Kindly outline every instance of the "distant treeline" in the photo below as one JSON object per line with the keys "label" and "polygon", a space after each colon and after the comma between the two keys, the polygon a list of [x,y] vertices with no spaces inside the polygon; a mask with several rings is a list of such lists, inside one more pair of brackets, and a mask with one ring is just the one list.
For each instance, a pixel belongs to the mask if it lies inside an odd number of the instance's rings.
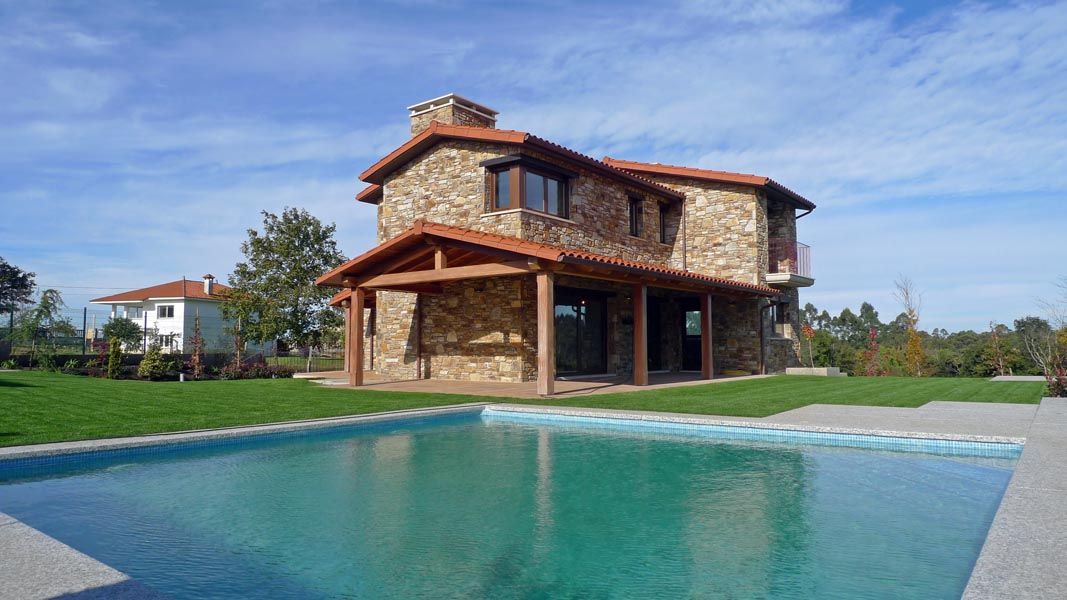
{"label": "distant treeline", "polygon": [[946,329],[917,330],[921,345],[921,367],[917,370],[910,368],[907,358],[908,330],[908,316],[902,313],[889,322],[883,322],[872,305],[864,301],[857,314],[847,307],[835,317],[809,303],[804,306],[801,317],[803,323],[811,328],[806,336],[801,334],[801,355],[804,365],[837,366],[850,374],[986,377],[998,375],[1042,375],[1042,370],[1027,354],[1024,338],[1050,331],[1050,325],[1046,319],[1030,316],[1014,320],[1011,324],[991,323],[989,329],[979,332],[968,330],[949,333]]}

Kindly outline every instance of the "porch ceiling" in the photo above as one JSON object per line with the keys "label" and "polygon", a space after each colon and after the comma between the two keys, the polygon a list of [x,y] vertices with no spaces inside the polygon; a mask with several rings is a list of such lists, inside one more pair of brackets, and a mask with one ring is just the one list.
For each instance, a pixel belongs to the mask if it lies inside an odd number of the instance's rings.
{"label": "porch ceiling", "polygon": [[572,250],[484,232],[420,221],[415,222],[412,228],[326,273],[315,282],[321,286],[396,290],[429,293],[439,292],[441,283],[465,279],[519,275],[544,270],[581,277],[695,292],[707,292],[736,297],[777,296],[780,292],[773,288],[577,250]]}

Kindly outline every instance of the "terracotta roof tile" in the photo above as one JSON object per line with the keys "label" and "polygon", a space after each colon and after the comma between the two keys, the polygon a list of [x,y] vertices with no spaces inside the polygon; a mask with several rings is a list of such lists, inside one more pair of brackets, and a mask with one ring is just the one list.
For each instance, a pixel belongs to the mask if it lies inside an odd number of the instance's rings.
{"label": "terracotta roof tile", "polygon": [[552,262],[583,262],[653,274],[659,274],[716,287],[747,291],[766,296],[776,296],[781,292],[770,287],[637,261],[578,250],[568,249],[526,240],[419,220],[412,228],[326,273],[315,282],[319,285],[340,286],[344,275],[355,275],[374,266],[378,260],[394,256],[403,250],[423,243],[422,238],[428,236],[465,242],[499,250],[503,250]]}
{"label": "terracotta roof tile", "polygon": [[816,205],[802,196],[769,178],[762,176],[690,167],[622,160],[605,157],[602,162],[636,174],[648,174],[679,177],[708,181],[745,185],[766,188],[772,192],[780,194],[807,209],[815,209]]}
{"label": "terracotta roof tile", "polygon": [[94,299],[89,302],[94,303],[106,303],[126,301],[142,301],[157,298],[181,298],[222,301],[230,287],[216,282],[212,288],[217,292],[210,295],[204,293],[202,280],[184,279]]}
{"label": "terracotta roof tile", "polygon": [[[683,199],[684,195],[649,179],[616,167],[558,144],[522,131],[494,129],[481,127],[444,124],[434,121],[429,127],[381,159],[362,173],[360,179],[369,183],[381,185],[388,174],[393,172],[439,141],[445,139],[459,139],[486,142],[494,142],[533,148],[559,157],[633,186],[674,199]],[[374,198],[370,187],[359,194],[367,194],[367,202]]]}

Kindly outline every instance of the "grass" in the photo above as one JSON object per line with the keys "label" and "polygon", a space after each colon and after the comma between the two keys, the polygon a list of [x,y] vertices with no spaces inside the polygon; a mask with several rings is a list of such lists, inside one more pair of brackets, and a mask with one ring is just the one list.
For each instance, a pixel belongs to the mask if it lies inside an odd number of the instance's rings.
{"label": "grass", "polygon": [[[0,446],[29,444],[264,423],[483,401],[485,397],[327,388],[304,380],[276,380],[173,382],[114,381],[48,373],[23,371],[0,373]],[[934,400],[982,402],[1037,403],[1045,390],[1042,383],[1006,383],[964,378],[832,378],[791,376],[624,393],[556,399],[508,400],[521,403],[640,410],[648,410],[750,417],[762,417],[814,403],[906,407],[915,407]]]}
{"label": "grass", "polygon": [[1043,382],[992,382],[984,379],[966,378],[851,377],[837,378],[806,376],[781,376],[764,379],[752,379],[693,386],[666,388],[641,392],[595,395],[574,398],[540,399],[534,403],[546,405],[659,411],[745,417],[763,417],[812,404],[833,404],[899,407],[917,407],[934,400],[947,401],[1024,403],[1038,403],[1046,390]]}

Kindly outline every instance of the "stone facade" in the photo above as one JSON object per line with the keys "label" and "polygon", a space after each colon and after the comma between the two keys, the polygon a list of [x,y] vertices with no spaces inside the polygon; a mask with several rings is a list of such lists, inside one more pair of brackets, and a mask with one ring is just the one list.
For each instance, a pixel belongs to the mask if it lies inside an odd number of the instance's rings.
{"label": "stone facade", "polygon": [[[763,285],[768,268],[768,238],[795,239],[796,225],[793,207],[769,200],[763,192],[750,187],[663,176],[649,178],[686,195],[685,202],[629,185],[549,155],[523,151],[524,155],[578,173],[569,185],[570,213],[562,218],[522,209],[488,213],[487,176],[481,162],[515,154],[517,149],[508,145],[454,139],[441,141],[386,177],[378,210],[378,240],[383,243],[408,229],[417,219],[678,268]],[[400,379],[420,377],[497,381],[528,381],[536,378],[536,290],[533,276],[479,280],[445,285],[443,294],[425,295],[378,291],[373,354],[375,369],[385,378]],[[760,363],[760,329],[765,333],[765,365],[773,372],[795,365],[799,315],[797,290],[787,288],[781,297],[792,306],[787,323],[773,324],[769,310],[761,313],[756,300],[715,299],[713,326],[716,371],[735,370],[757,373]],[[556,284],[608,291],[608,372],[628,373],[633,369],[633,322],[629,286],[563,277]],[[665,370],[682,368],[684,303],[686,295],[649,288],[649,295],[660,298],[664,333],[659,341]],[[424,130],[431,121],[491,127],[492,121],[453,104],[412,117],[412,134]],[[644,202],[642,233],[637,237],[629,235],[628,208],[631,197]],[[661,214],[666,218],[666,243],[659,241]]]}

